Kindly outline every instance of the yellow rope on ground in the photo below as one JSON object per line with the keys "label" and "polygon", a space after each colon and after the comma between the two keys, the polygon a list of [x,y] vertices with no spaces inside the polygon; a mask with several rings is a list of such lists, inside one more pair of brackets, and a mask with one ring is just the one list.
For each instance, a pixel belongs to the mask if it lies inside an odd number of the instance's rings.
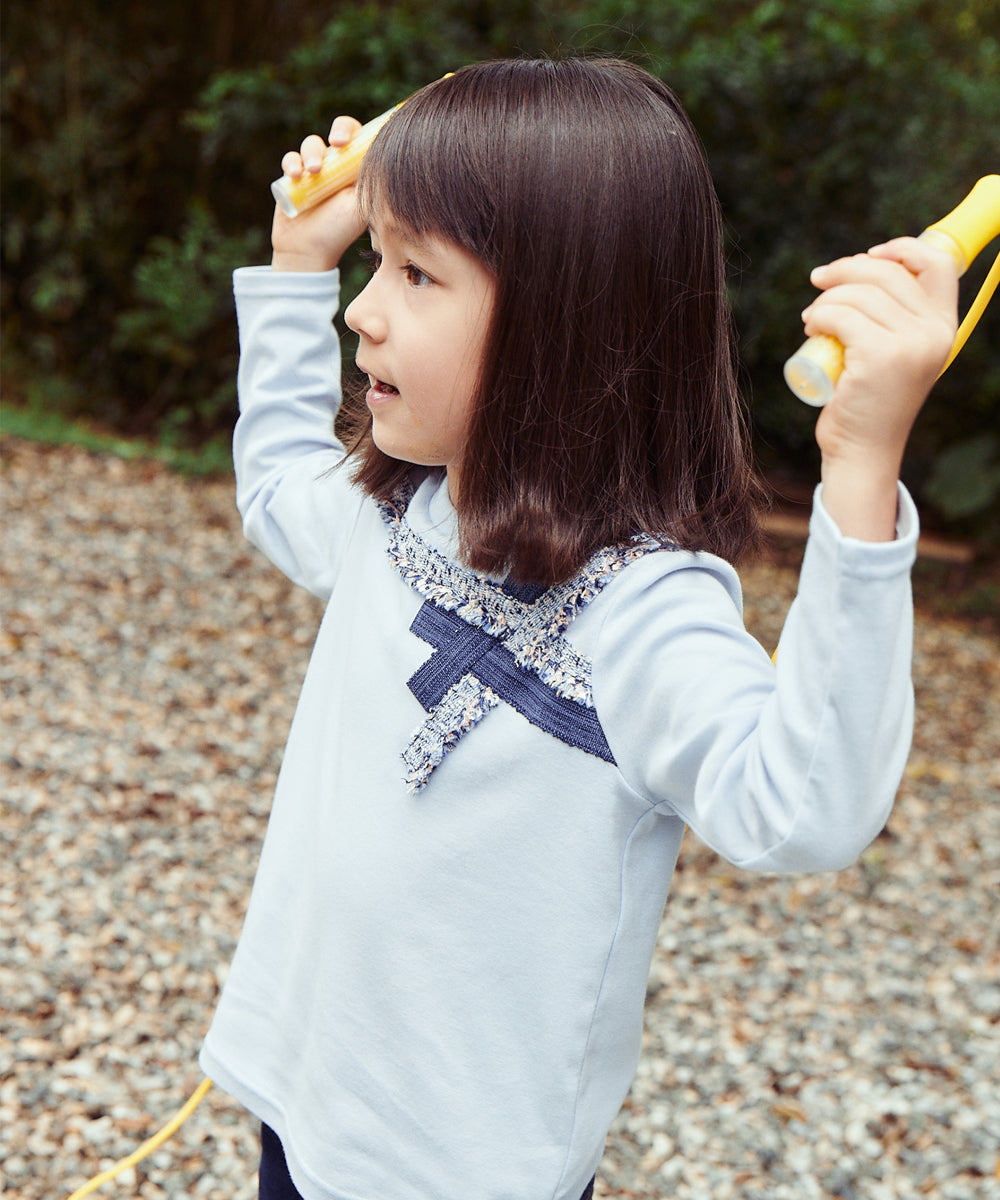
{"label": "yellow rope on ground", "polygon": [[81,1200],[130,1167],[135,1165],[155,1150],[174,1134],[194,1111],[212,1086],[212,1081],[206,1077],[185,1104],[166,1125],[131,1154],[96,1176],[71,1195],[67,1200]]}

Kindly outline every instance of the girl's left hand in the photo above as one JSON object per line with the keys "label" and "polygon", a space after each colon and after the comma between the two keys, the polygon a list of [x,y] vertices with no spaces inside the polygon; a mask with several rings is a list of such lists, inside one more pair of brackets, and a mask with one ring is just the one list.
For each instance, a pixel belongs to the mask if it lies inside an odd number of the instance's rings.
{"label": "girl's left hand", "polygon": [[830,502],[848,501],[851,489],[858,489],[857,500],[881,494],[888,509],[890,488],[894,522],[895,489],[905,446],[915,418],[945,362],[955,336],[957,321],[957,269],[950,255],[914,238],[898,238],[853,257],[843,258],[814,270],[810,279],[823,292],[803,313],[806,335],[824,333],[837,337],[845,347],[845,366],[830,403],[823,410],[816,425],[816,437],[823,455],[824,501],[845,532],[861,537],[885,537],[885,520],[876,523],[883,534],[845,529]]}

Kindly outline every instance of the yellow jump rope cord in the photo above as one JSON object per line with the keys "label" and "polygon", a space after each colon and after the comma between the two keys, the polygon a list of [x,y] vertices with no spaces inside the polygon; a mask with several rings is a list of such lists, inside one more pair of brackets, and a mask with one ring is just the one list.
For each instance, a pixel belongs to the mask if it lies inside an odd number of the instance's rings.
{"label": "yellow jump rope cord", "polygon": [[1000,282],[1000,254],[999,252],[976,297],[959,327],[952,348],[941,372],[943,375],[967,341],[969,336],[981,317],[988,303]]}
{"label": "yellow jump rope cord", "polygon": [[82,1200],[102,1186],[145,1158],[172,1136],[194,1111],[212,1086],[212,1080],[205,1078],[190,1098],[167,1124],[131,1154],[96,1176],[71,1195],[67,1200]]}

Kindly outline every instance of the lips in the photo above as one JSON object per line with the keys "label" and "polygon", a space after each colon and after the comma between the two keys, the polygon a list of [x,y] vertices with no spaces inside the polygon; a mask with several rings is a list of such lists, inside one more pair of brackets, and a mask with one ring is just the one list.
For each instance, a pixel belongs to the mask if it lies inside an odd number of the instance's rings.
{"label": "lips", "polygon": [[368,376],[370,386],[366,395],[366,400],[369,407],[387,402],[392,398],[399,395],[398,389],[392,384],[385,380],[378,378],[358,362],[357,367]]}
{"label": "lips", "polygon": [[389,404],[399,396],[399,391],[395,386],[385,381],[373,378],[366,395],[366,403],[370,410],[375,410],[382,406]]}

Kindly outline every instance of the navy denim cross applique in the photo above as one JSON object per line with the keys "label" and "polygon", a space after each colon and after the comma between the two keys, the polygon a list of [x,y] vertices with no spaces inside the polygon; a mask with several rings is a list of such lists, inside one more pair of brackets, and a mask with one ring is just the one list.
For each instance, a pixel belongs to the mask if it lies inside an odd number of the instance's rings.
{"label": "navy denim cross applique", "polygon": [[408,686],[427,712],[432,712],[448,691],[466,675],[471,675],[533,724],[564,742],[610,762],[614,760],[595,710],[578,701],[561,696],[535,674],[523,668],[500,638],[487,633],[429,600],[424,603],[410,627],[413,632],[435,648],[430,657],[408,681]]}
{"label": "navy denim cross applique", "polygon": [[497,584],[450,561],[423,540],[404,519],[409,496],[402,495],[379,505],[390,534],[388,552],[396,572],[425,599],[409,628],[433,648],[430,656],[407,681],[410,689],[428,715],[402,753],[408,789],[418,793],[447,754],[493,708],[505,702],[537,727],[563,742],[613,764],[614,759],[593,704],[590,682],[591,663],[564,636],[572,621],[625,565],[646,553],[663,547],[652,538],[639,538],[625,546],[606,548],[591,558],[577,577],[547,590],[529,585]]}

